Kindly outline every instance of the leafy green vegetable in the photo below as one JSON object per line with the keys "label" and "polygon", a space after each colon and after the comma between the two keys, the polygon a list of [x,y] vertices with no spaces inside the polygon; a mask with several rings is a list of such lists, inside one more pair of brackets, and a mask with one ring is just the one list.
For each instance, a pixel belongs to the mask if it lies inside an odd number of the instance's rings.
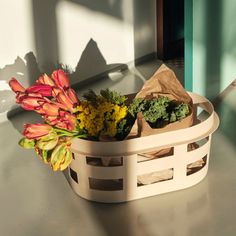
{"label": "leafy green vegetable", "polygon": [[142,112],[144,119],[149,123],[151,127],[156,128],[162,127],[169,123],[174,122],[180,120],[184,118],[188,115],[190,111],[188,105],[183,103],[180,104],[176,101],[171,101],[168,97],[162,96],[161,97],[152,99],[146,99],[138,98],[133,100],[129,107],[129,111],[130,115],[134,118],[136,118],[138,112]]}
{"label": "leafy green vegetable", "polygon": [[121,105],[123,105],[127,99],[126,97],[115,91],[112,91],[107,88],[108,89],[102,90],[100,92],[101,96],[107,100],[108,101],[114,104]]}
{"label": "leafy green vegetable", "polygon": [[108,89],[102,90],[100,92],[100,96],[96,94],[93,90],[90,90],[82,96],[86,99],[86,100],[90,102],[94,105],[96,105],[98,101],[102,98],[106,99],[107,101],[112,103],[115,104],[120,105],[124,105],[127,98],[119,93],[115,91],[111,91],[111,90],[107,88]]}
{"label": "leafy green vegetable", "polygon": [[145,100],[141,98],[136,98],[138,99],[134,99],[130,105],[129,104],[128,110],[132,117],[136,118],[138,112],[144,111],[145,109]]}
{"label": "leafy green vegetable", "polygon": [[180,120],[184,118],[188,115],[190,111],[188,106],[189,105],[182,103],[180,104],[175,107],[174,108],[172,112],[171,113],[170,118],[170,122],[176,122],[174,121]]}
{"label": "leafy green vegetable", "polygon": [[146,106],[148,108],[142,111],[143,115],[143,116],[147,122],[151,123],[155,123],[159,120],[167,121],[168,123],[169,117],[167,110],[170,102],[170,100],[166,97],[159,97],[161,98],[157,98],[150,100],[145,100]]}

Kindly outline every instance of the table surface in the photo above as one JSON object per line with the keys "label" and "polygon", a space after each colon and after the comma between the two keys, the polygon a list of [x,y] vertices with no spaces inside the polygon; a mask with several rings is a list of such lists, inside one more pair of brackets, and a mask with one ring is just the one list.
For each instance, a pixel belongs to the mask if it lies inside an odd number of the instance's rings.
{"label": "table surface", "polygon": [[33,123],[39,119],[31,112],[24,112],[8,118],[0,123],[0,131],[1,135],[0,144],[1,151],[0,164],[0,235],[9,236],[55,236],[72,236],[76,235],[89,236],[140,236],[194,236],[205,235],[220,236],[225,235],[229,236],[236,235],[236,226],[235,222],[236,214],[236,157],[235,153],[236,149],[235,129],[236,125],[236,91],[231,91],[216,108],[221,120],[221,126],[213,136],[208,176],[200,183],[190,188],[126,203],[116,204],[105,204],[90,202],[79,197],[72,190],[63,172],[54,172],[37,158],[34,151],[20,148],[17,143],[21,136],[22,124],[28,122]]}

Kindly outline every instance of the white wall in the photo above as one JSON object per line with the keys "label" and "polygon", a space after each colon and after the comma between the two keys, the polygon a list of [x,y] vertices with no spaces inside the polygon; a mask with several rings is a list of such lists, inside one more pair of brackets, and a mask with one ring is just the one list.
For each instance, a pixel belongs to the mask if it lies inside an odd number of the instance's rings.
{"label": "white wall", "polygon": [[156,34],[155,29],[155,0],[102,0],[98,1],[90,0],[17,0],[0,0],[0,26],[1,30],[0,45],[0,112],[6,110],[7,107],[14,102],[13,96],[10,95],[7,83],[12,76],[16,77],[25,85],[32,84],[37,78],[40,73],[45,72],[49,73],[55,68],[58,63],[62,63],[68,66],[74,72],[72,76],[72,82],[76,83],[87,78],[101,73],[117,66],[133,62],[137,58],[139,58],[156,51],[155,44],[155,38]]}

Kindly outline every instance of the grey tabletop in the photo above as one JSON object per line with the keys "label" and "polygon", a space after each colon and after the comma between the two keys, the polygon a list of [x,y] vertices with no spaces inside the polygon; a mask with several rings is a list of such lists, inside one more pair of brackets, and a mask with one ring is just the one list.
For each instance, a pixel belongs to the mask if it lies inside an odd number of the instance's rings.
{"label": "grey tabletop", "polygon": [[73,236],[77,235],[86,236],[114,236],[118,235],[139,236],[174,236],[225,235],[229,236],[236,235],[236,204],[235,200],[236,192],[236,157],[235,153],[236,147],[235,131],[236,127],[236,91],[232,91],[216,107],[221,120],[221,126],[213,136],[208,174],[202,182],[190,188],[126,203],[116,204],[105,204],[90,202],[81,198],[74,193],[70,186],[64,173],[60,172],[54,172],[37,158],[34,152],[20,148],[17,143],[20,138],[23,123],[36,121],[39,119],[31,112],[23,112],[11,117],[0,123],[0,154],[0,235],[7,236],[49,236],[59,235]]}

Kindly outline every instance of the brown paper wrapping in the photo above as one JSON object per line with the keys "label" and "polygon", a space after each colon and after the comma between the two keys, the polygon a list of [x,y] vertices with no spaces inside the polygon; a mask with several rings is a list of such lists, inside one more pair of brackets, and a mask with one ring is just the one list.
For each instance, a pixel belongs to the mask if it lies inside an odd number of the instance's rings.
{"label": "brown paper wrapping", "polygon": [[[179,81],[173,71],[163,64],[155,73],[150,79],[145,82],[142,88],[138,94],[137,92],[136,98],[144,98],[148,99],[155,98],[161,96],[165,96],[171,99],[179,102],[183,102],[188,104],[190,108],[190,114],[185,118],[180,121],[173,122],[161,128],[151,128],[149,124],[144,120],[142,113],[137,114],[137,119],[131,131],[131,135],[140,137],[145,136],[172,131],[189,127],[193,125],[195,117],[192,100]],[[171,169],[169,170],[164,170],[160,172],[155,172],[144,175],[138,177],[138,184],[149,184],[173,178],[173,170]],[[170,146],[170,148],[163,149],[141,154],[138,157],[138,162],[152,159],[159,158],[173,154],[173,150]],[[199,162],[199,165],[203,164]]]}
{"label": "brown paper wrapping", "polygon": [[[137,129],[138,133],[138,136],[146,136],[154,134],[166,132],[189,127],[193,125],[194,119],[194,112],[192,100],[181,84],[176,77],[173,71],[163,64],[155,73],[150,79],[145,82],[141,90],[136,96],[136,98],[146,98],[148,99],[163,96],[165,96],[173,100],[186,103],[189,105],[191,111],[189,115],[185,118],[180,121],[177,121],[169,124],[164,127],[160,128],[154,128],[156,129],[151,128],[149,124],[144,120],[142,113],[137,114],[137,123],[133,126],[132,132]],[[134,126],[137,125],[137,127]]]}

